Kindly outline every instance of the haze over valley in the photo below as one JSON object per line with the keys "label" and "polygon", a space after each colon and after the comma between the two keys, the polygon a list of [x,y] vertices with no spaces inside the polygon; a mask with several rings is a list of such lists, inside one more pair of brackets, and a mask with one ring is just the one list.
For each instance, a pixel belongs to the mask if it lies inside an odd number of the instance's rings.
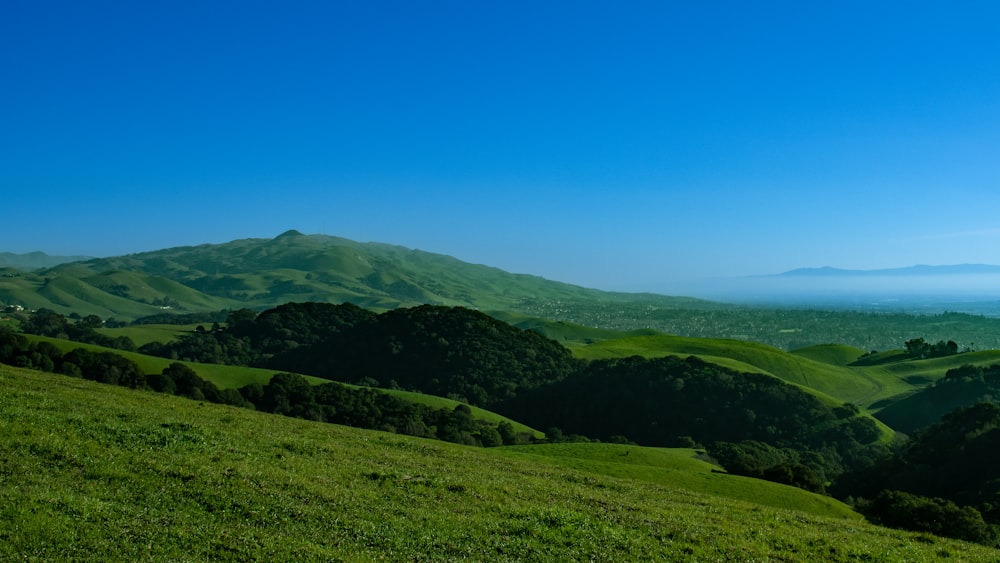
{"label": "haze over valley", "polygon": [[0,155],[0,560],[225,561],[1000,561],[1000,220],[1000,79],[1000,2],[501,2],[57,2],[7,2],[0,18]]}

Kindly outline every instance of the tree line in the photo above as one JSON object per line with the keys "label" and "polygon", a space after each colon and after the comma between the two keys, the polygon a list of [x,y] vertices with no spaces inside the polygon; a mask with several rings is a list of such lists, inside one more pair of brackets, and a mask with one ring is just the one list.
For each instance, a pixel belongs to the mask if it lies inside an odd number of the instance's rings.
{"label": "tree line", "polygon": [[[877,424],[852,405],[833,407],[801,389],[770,376],[737,372],[694,357],[682,358],[673,356],[651,359],[636,357],[590,361],[571,377],[547,384],[503,404],[497,411],[538,428],[557,425],[562,431],[608,440],[619,434],[638,444],[656,446],[705,444],[722,465],[732,472],[798,485],[811,490],[822,490],[822,484],[849,468],[864,465],[886,453]],[[750,471],[736,462],[737,457],[722,454],[737,447],[758,458],[753,462],[760,470]],[[780,457],[764,456],[758,443],[785,453]],[[781,474],[786,468],[796,469],[798,477]]]}
{"label": "tree line", "polygon": [[[977,403],[954,411],[944,416],[940,422],[917,432],[905,445],[874,463],[845,473],[834,484],[832,492],[839,497],[860,499],[856,504],[862,513],[883,524],[1000,546],[1000,483],[996,463],[996,452],[1000,450],[1000,407],[993,403]],[[992,371],[1000,370],[1000,366],[993,366]]]}
{"label": "tree line", "polygon": [[373,389],[355,388],[335,382],[312,385],[300,374],[276,373],[267,384],[252,383],[236,389],[220,389],[212,382],[202,378],[187,365],[176,361],[158,373],[145,374],[136,363],[114,352],[94,352],[80,347],[65,353],[47,341],[32,342],[23,336],[0,328],[0,363],[77,377],[107,384],[174,395],[196,400],[254,409],[275,414],[436,439],[476,446],[495,446],[530,442],[535,438],[528,433],[516,431],[510,422],[491,423],[474,417],[470,408],[461,404],[452,409],[438,408],[405,400]]}
{"label": "tree line", "polygon": [[944,377],[916,393],[881,410],[876,416],[891,427],[905,433],[912,433],[938,422],[947,414],[959,408],[982,402],[996,403],[1000,397],[1000,364],[984,366],[964,365],[947,371]]}

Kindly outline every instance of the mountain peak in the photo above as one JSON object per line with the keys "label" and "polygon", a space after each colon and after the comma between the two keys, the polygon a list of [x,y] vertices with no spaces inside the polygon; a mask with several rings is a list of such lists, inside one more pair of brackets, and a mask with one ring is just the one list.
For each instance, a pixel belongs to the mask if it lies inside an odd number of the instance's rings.
{"label": "mountain peak", "polygon": [[291,229],[279,235],[274,238],[279,239],[297,237],[301,237],[306,235],[295,229]]}

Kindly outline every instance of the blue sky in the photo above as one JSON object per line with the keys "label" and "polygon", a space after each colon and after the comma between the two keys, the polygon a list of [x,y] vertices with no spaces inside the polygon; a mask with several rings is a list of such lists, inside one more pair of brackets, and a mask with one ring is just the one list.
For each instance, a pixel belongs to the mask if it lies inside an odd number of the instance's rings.
{"label": "blue sky", "polygon": [[0,222],[0,251],[104,256],[250,237],[271,238],[288,229],[404,245],[501,268],[604,289],[669,291],[674,283],[700,278],[774,273],[801,267],[881,268],[915,264],[1000,263],[1000,2],[252,2],[61,2],[10,0],[0,10],[0,185],[5,211]]}

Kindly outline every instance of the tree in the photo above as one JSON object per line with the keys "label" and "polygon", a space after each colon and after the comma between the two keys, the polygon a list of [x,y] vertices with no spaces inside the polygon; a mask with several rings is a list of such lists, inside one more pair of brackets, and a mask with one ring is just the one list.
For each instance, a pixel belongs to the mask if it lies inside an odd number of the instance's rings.
{"label": "tree", "polygon": [[237,335],[243,335],[253,330],[253,323],[257,316],[255,312],[249,309],[244,308],[230,312],[226,320],[227,326],[227,330]]}
{"label": "tree", "polygon": [[201,389],[203,381],[194,370],[182,363],[174,362],[162,371],[163,375],[170,377],[174,381],[176,389],[175,394],[200,400],[205,398]]}
{"label": "tree", "polygon": [[103,320],[97,315],[92,314],[85,317],[78,321],[78,325],[82,327],[94,329],[98,328],[102,328],[104,324]]}
{"label": "tree", "polygon": [[937,535],[992,545],[997,545],[998,534],[996,529],[984,521],[980,512],[971,507],[959,507],[949,500],[938,498],[930,498],[893,490],[884,490],[871,502],[863,506],[863,513],[877,523],[891,527],[931,533]]}
{"label": "tree", "polygon": [[561,429],[557,427],[548,427],[545,431],[545,435],[547,440],[551,443],[557,443],[566,441],[566,437]]}
{"label": "tree", "polygon": [[907,341],[903,344],[907,355],[911,357],[923,358],[930,352],[930,345],[926,342],[924,338],[916,338]]}
{"label": "tree", "polygon": [[278,373],[263,387],[262,410],[279,414],[315,420],[322,420],[322,410],[316,402],[313,388],[304,377],[300,375],[287,373]]}
{"label": "tree", "polygon": [[497,429],[502,441],[503,445],[515,445],[518,441],[516,432],[512,424],[508,421],[505,420],[498,423]]}
{"label": "tree", "polygon": [[156,374],[147,374],[146,378],[148,386],[155,391],[172,395],[176,393],[176,384],[170,375],[165,371],[164,373]]}

